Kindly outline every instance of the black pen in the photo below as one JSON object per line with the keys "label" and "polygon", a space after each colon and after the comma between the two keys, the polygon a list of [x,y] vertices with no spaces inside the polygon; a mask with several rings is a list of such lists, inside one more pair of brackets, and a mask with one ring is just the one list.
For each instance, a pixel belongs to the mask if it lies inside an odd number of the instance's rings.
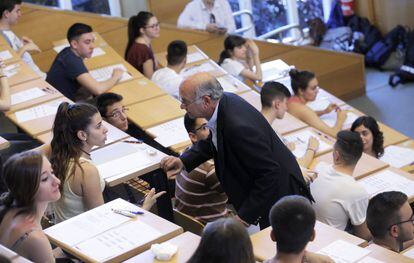
{"label": "black pen", "polygon": [[141,144],[144,142],[142,140],[136,139],[136,141],[130,140],[126,140],[122,141],[122,142],[134,144]]}

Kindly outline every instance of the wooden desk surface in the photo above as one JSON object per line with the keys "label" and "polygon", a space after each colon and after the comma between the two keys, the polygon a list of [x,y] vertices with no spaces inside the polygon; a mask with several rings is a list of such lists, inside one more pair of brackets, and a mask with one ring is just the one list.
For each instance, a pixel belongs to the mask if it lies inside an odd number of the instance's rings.
{"label": "wooden desk surface", "polygon": [[129,106],[129,111],[128,115],[129,119],[135,124],[139,126],[144,129],[163,123],[167,121],[172,120],[184,116],[185,112],[184,110],[180,109],[180,102],[168,95],[165,95],[138,103]]}
{"label": "wooden desk surface", "polygon": [[123,62],[125,61],[114,49],[109,46],[103,46],[98,48],[101,48],[105,53],[105,54],[98,56],[92,57],[84,60],[85,64],[85,66],[89,69],[87,70],[91,70],[105,66],[110,65],[117,63]]}
{"label": "wooden desk surface", "polygon": [[387,249],[375,244],[371,244],[365,248],[371,251],[371,253],[367,255],[372,258],[374,258],[383,262],[388,262],[392,263],[396,262],[401,263],[413,263],[413,259],[410,258],[397,253]]}
{"label": "wooden desk surface", "polygon": [[15,85],[40,78],[40,76],[35,73],[26,63],[20,60],[18,62],[10,64],[11,65],[18,65],[16,69],[17,73],[10,77],[8,79],[9,84],[11,87]]}
{"label": "wooden desk surface", "polygon": [[[390,166],[386,163],[380,160],[368,155],[364,153],[363,153],[360,160],[358,162],[354,171],[353,177],[356,179],[359,179],[384,169]],[[314,159],[314,160],[311,165],[311,169],[314,169],[318,163],[322,161],[330,164],[334,164],[333,163],[332,151],[328,153],[324,154]]]}
{"label": "wooden desk surface", "polygon": [[[160,160],[166,156],[163,152],[159,151],[144,143],[127,143],[131,141],[136,141],[136,139],[130,137],[124,141],[118,141],[95,150],[91,154],[92,161],[96,166],[108,186],[114,186],[150,172],[160,168]],[[126,163],[131,166],[125,167]],[[139,158],[142,163],[137,162]]]}
{"label": "wooden desk surface", "polygon": [[[368,243],[366,241],[358,237],[352,235],[344,231],[342,231],[318,221],[316,221],[315,229],[316,233],[315,240],[308,243],[307,250],[312,252],[316,252],[333,242],[337,240],[343,240],[359,246],[364,246]],[[276,255],[276,244],[270,239],[271,226],[261,231],[250,236],[253,245],[254,255],[257,260],[261,261],[272,258]]]}
{"label": "wooden desk surface", "polygon": [[[209,57],[200,49],[196,46],[194,45],[190,45],[189,47],[188,45],[187,56],[187,64],[191,64],[196,63],[200,61],[204,61],[209,59]],[[159,64],[159,66],[164,67],[168,66],[167,65],[167,60],[166,55],[167,57],[167,51],[163,51],[165,52],[160,52],[156,54],[155,55],[156,58]],[[191,63],[188,59],[188,57],[194,54],[197,53],[203,57],[202,59],[192,62]],[[164,48],[167,49],[167,46]]]}
{"label": "wooden desk surface", "polygon": [[[142,209],[136,207],[132,208],[133,204],[125,204],[126,200],[118,199],[110,202],[55,225],[45,230],[45,234],[49,237],[50,242],[66,250],[75,256],[86,262],[97,262],[96,257],[87,254],[77,247],[94,238],[96,241],[96,237],[111,232],[112,236],[117,235],[114,231],[122,232],[123,236],[127,235],[126,230],[137,224],[138,228],[140,224],[152,228],[145,231],[158,231],[154,237],[150,239],[129,241],[126,245],[120,234],[116,241],[123,245],[119,247],[120,251],[105,258],[103,262],[120,262],[145,251],[149,249],[151,244],[164,242],[182,233],[182,228],[148,211],[144,211],[144,215],[139,215],[137,219],[125,219],[123,215],[119,224],[112,222],[109,228],[106,223],[99,229],[97,233],[91,236],[85,236],[84,240],[74,241],[72,245],[65,241],[65,236],[60,237],[55,234],[57,230],[64,231],[61,229],[76,229],[78,225],[83,223],[83,225],[91,224],[89,216],[93,218],[98,216],[103,217],[108,214],[106,217],[113,217],[111,209],[114,206],[119,207],[119,206],[142,211]],[[88,249],[92,250],[97,253],[96,249],[89,247]],[[138,235],[138,233],[132,233],[130,234]],[[113,243],[109,245],[115,246]],[[102,220],[109,220],[104,218]]]}
{"label": "wooden desk surface", "polygon": [[185,232],[167,241],[168,242],[178,247],[177,253],[173,256],[171,260],[167,261],[160,261],[155,258],[153,254],[150,249],[126,261],[130,263],[134,262],[147,263],[159,263],[163,262],[174,263],[186,263],[196,250],[201,239],[201,237],[190,232]]}
{"label": "wooden desk surface", "polygon": [[382,123],[378,122],[380,130],[383,132],[384,138],[384,147],[391,145],[398,144],[409,140],[410,138],[407,136],[388,126]]}
{"label": "wooden desk surface", "polygon": [[6,149],[10,146],[10,142],[5,139],[4,138],[0,136],[0,150],[2,150]]}
{"label": "wooden desk surface", "polygon": [[3,41],[1,41],[1,39],[5,39],[2,37],[0,37],[0,52],[9,52],[9,56],[10,55],[12,56],[8,59],[2,61],[6,64],[14,63],[20,60],[20,57],[18,57],[17,53],[9,46],[7,42],[3,46]]}
{"label": "wooden desk surface", "polygon": [[126,106],[161,96],[166,95],[166,93],[157,85],[153,82],[148,79],[143,77],[135,80],[120,83],[116,85],[108,91],[119,94],[123,96],[123,104]]}
{"label": "wooden desk surface", "polygon": [[[20,114],[18,113],[22,111],[17,111],[7,116],[11,121],[21,128],[30,135],[35,137],[35,136],[46,132],[51,130],[52,128],[56,113],[54,114],[48,115],[44,117],[33,119],[28,121],[20,122],[17,118],[16,114]],[[38,110],[41,105],[54,107],[64,101],[72,103],[70,100],[65,97],[62,97],[55,100],[47,102],[43,104],[25,109],[24,111],[29,111]]]}
{"label": "wooden desk surface", "polygon": [[47,82],[41,78],[34,80],[26,82],[16,85],[11,88],[11,95],[25,91],[36,87],[42,90],[46,95],[33,99],[20,103],[12,105],[8,113],[15,112],[20,110],[38,105],[58,98],[63,97],[63,95],[57,90]]}

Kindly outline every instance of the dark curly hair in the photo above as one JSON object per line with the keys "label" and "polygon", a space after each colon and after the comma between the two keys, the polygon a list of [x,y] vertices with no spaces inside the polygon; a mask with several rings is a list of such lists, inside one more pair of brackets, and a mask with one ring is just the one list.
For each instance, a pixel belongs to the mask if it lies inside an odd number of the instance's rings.
{"label": "dark curly hair", "polygon": [[353,122],[351,129],[351,131],[355,131],[355,129],[362,125],[370,130],[373,135],[373,143],[372,148],[377,158],[381,157],[384,153],[384,138],[383,133],[384,132],[380,131],[379,126],[377,122],[373,117],[367,116],[361,116]]}

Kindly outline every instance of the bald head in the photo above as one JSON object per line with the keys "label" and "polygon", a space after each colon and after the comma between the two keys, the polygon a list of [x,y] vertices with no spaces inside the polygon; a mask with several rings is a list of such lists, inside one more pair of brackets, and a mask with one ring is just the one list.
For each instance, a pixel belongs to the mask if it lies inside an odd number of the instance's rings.
{"label": "bald head", "polygon": [[[199,73],[192,75],[182,82],[180,86],[181,108],[186,110],[191,117],[201,117],[209,119],[215,108],[219,100],[223,94],[223,89],[219,83],[216,78],[207,73]],[[195,114],[199,110],[204,113]],[[212,110],[210,115],[211,108]]]}

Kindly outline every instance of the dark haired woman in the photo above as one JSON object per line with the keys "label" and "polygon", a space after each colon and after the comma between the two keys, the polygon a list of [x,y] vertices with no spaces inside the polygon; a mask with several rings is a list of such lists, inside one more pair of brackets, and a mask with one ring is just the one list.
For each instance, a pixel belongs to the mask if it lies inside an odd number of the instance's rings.
{"label": "dark haired woman", "polygon": [[[253,82],[262,80],[262,74],[261,65],[259,57],[259,50],[257,46],[253,40],[249,39],[247,40],[242,37],[235,35],[230,35],[225,39],[224,44],[224,50],[221,52],[220,57],[218,64],[230,74],[239,79],[243,82],[246,78]],[[255,71],[254,72],[253,67],[255,67]]]}
{"label": "dark haired woman", "polygon": [[375,119],[369,116],[361,116],[353,122],[351,129],[353,131],[359,133],[363,142],[364,147],[363,152],[376,158],[381,157],[384,153],[384,139],[383,134],[380,130],[378,125]]}
{"label": "dark haired woman", "polygon": [[1,197],[0,226],[0,244],[14,251],[20,255],[34,262],[55,262],[53,255],[51,245],[42,230],[41,220],[49,203],[57,201],[60,197],[60,193],[59,188],[60,180],[54,175],[49,161],[38,152],[31,151],[14,155],[5,163],[3,177],[8,190],[6,194]]}
{"label": "dark haired woman", "polygon": [[252,245],[248,234],[245,227],[239,222],[232,218],[222,218],[210,223],[205,226],[200,243],[193,255],[189,260],[188,263],[255,263]]}
{"label": "dark haired woman", "polygon": [[160,29],[158,20],[151,12],[141,11],[137,15],[130,17],[128,24],[128,41],[125,53],[125,59],[146,77],[150,80],[158,66],[151,47],[151,43],[154,38],[158,38],[160,34]]}
{"label": "dark haired woman", "polygon": [[[305,104],[315,100],[319,90],[318,81],[313,73],[306,71],[300,71],[293,69],[289,72],[291,79],[291,84],[294,94],[295,95],[288,99],[288,111],[290,114],[322,132],[333,137],[342,129],[342,126],[346,119],[346,111],[340,110],[335,104],[331,104],[325,109],[321,111],[314,111]],[[335,125],[331,127],[324,123],[319,116],[330,113],[336,109],[337,118]]]}

